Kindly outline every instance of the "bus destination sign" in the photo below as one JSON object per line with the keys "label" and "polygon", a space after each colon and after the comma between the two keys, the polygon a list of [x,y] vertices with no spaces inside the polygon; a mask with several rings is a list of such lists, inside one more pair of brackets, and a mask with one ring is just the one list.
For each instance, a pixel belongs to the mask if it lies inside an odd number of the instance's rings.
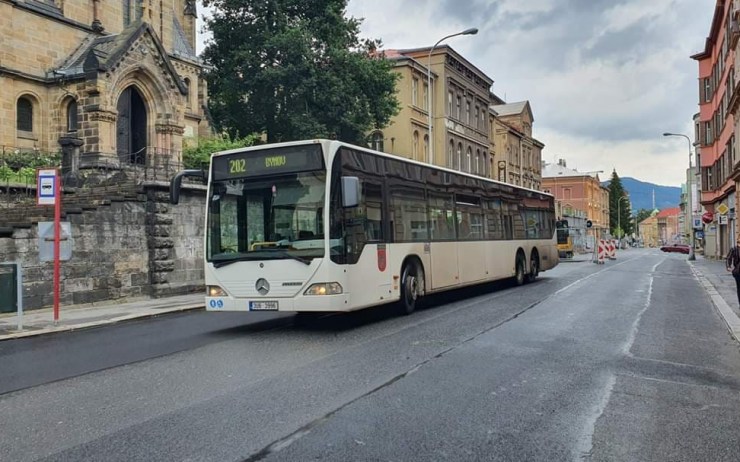
{"label": "bus destination sign", "polygon": [[309,145],[246,151],[225,155],[215,156],[212,161],[213,175],[213,180],[222,180],[293,173],[323,169],[323,161],[321,145]]}

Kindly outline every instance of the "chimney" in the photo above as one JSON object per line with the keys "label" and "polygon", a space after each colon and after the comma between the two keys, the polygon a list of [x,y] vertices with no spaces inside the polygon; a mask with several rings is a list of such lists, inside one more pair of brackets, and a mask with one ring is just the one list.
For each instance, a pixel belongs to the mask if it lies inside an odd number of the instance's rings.
{"label": "chimney", "polygon": [[567,167],[565,159],[558,159],[558,165],[565,168],[566,167]]}

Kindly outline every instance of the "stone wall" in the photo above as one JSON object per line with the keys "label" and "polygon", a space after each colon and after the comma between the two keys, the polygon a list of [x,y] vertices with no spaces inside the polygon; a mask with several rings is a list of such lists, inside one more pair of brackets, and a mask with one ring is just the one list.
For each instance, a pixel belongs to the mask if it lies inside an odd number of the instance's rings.
{"label": "stone wall", "polygon": [[[166,186],[150,185],[141,189],[136,199],[117,201],[78,213],[69,213],[65,220],[71,223],[74,244],[72,259],[62,263],[61,305],[74,305],[138,297],[175,295],[202,290],[204,282],[203,266],[204,192],[201,188],[184,188],[180,204],[174,206],[168,203]],[[19,261],[23,267],[24,307],[28,310],[52,306],[53,264],[39,262],[37,225],[30,228],[15,229],[11,237],[0,237],[0,262]]]}

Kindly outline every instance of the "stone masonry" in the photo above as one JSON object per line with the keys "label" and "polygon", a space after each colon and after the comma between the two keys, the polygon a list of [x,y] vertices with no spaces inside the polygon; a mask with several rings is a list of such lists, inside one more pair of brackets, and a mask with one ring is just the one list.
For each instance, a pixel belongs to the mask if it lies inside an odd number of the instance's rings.
{"label": "stone masonry", "polygon": [[[112,200],[109,204],[81,209],[74,213],[66,213],[65,220],[71,222],[73,242],[73,254],[70,261],[62,262],[61,305],[74,305],[129,298],[173,295],[202,290],[204,282],[203,266],[204,194],[203,188],[184,188],[180,204],[173,206],[167,202],[167,190],[165,186],[152,184],[140,188],[135,198]],[[53,265],[39,262],[37,226],[13,228],[12,237],[0,237],[0,262],[22,262],[24,305],[27,310],[51,306],[52,302]]]}

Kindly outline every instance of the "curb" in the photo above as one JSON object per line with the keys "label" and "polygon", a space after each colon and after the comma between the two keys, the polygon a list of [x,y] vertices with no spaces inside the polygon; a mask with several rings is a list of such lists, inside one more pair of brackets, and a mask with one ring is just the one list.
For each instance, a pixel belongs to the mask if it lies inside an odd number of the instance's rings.
{"label": "curb", "polygon": [[30,337],[62,332],[66,332],[86,329],[114,324],[125,321],[137,319],[144,319],[157,317],[164,314],[205,309],[205,305],[201,303],[199,304],[187,305],[171,308],[162,308],[152,312],[130,314],[122,316],[114,317],[109,319],[69,325],[64,326],[48,327],[42,329],[29,331],[22,331],[8,334],[0,335],[0,342],[10,340]]}
{"label": "curb", "polygon": [[712,283],[704,276],[704,274],[691,263],[689,263],[692,272],[710,297],[715,307],[726,324],[730,333],[735,339],[736,341],[740,342],[740,319],[716,289]]}

